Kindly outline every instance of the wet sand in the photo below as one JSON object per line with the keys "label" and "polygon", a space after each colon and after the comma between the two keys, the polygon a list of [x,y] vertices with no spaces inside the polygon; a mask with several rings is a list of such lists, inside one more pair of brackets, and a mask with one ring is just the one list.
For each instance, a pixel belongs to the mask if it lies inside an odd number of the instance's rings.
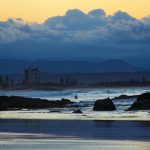
{"label": "wet sand", "polygon": [[0,119],[0,150],[28,150],[26,149],[33,150],[49,150],[47,149],[54,150],[128,150],[150,150],[150,121],[111,121],[81,120],[47,120],[15,119]]}
{"label": "wet sand", "polygon": [[50,111],[48,110],[30,110],[10,111],[4,111],[0,112],[0,119],[23,119],[27,120],[27,119],[31,120],[35,119],[33,120],[92,120],[90,121],[99,120],[109,120],[111,121],[116,120],[139,121],[150,121],[150,115],[149,111],[111,111],[113,112],[107,111],[98,112],[90,111],[86,111],[86,110],[81,114],[76,114],[72,113],[74,110],[74,108],[70,108],[70,111],[61,113],[62,112],[56,112],[50,113]]}
{"label": "wet sand", "polygon": [[111,141],[105,140],[107,141],[102,140],[98,141],[94,140],[72,140],[52,140],[48,141],[10,141],[5,141],[0,142],[0,149],[3,150],[149,150],[150,148],[150,143],[148,142],[130,141]]}
{"label": "wet sand", "polygon": [[[150,140],[150,121],[117,121],[99,120],[101,121],[95,120],[45,120],[41,120],[21,119],[0,119],[0,133],[5,133],[3,132],[12,133],[18,133],[35,134],[52,135],[58,138],[70,137],[75,138],[85,139],[104,140]],[[41,138],[45,138],[43,135]]]}

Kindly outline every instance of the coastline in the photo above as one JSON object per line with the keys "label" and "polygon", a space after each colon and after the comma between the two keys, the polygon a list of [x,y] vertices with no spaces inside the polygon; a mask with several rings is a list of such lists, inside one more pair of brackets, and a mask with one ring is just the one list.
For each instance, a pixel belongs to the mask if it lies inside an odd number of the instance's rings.
{"label": "coastline", "polygon": [[72,112],[74,108],[70,108],[69,112],[63,111],[63,113],[59,112],[51,112],[51,109],[28,109],[8,111],[0,111],[0,149],[3,150],[23,150],[27,149],[34,150],[50,150],[48,149],[57,150],[84,150],[82,149],[90,150],[94,149],[95,150],[121,150],[149,150],[150,144],[150,118],[149,111],[112,111],[110,114],[110,111],[106,112],[90,112],[83,110],[83,114],[73,114]]}
{"label": "coastline", "polygon": [[84,150],[82,149],[91,150],[128,150],[149,150],[150,144],[150,121],[115,121],[117,120],[110,121],[102,120],[104,121],[89,120],[91,121],[81,120],[69,120],[71,121],[65,120],[37,120],[27,119],[29,120],[21,119],[3,119],[5,120],[0,119],[1,124],[0,125],[0,150],[24,150],[28,149],[33,150]]}
{"label": "coastline", "polygon": [[[111,114],[108,110],[108,112],[94,112],[93,114],[89,113],[78,114],[68,113],[51,113],[47,110],[33,110],[28,112],[24,111],[4,111],[0,112],[0,119],[27,119],[38,120],[36,119],[43,120],[90,120],[88,121],[97,120],[106,120],[110,121],[117,120],[134,121],[150,121],[150,115],[143,116],[145,115],[145,112],[141,111],[136,112],[132,111],[120,114],[118,115],[114,110]],[[149,113],[148,110],[147,113]]]}
{"label": "coastline", "polygon": [[128,150],[149,150],[150,145],[149,141],[130,141],[112,140],[88,140],[78,139],[74,140],[56,139],[50,140],[18,140],[10,141],[8,140],[0,142],[0,149],[3,150],[7,149],[8,150],[23,150],[27,149],[34,150],[72,150],[84,150],[82,149],[91,150]]}
{"label": "coastline", "polygon": [[[115,96],[117,97],[111,99],[116,107],[117,109],[113,111],[108,111],[107,109],[104,111],[93,111],[94,104],[96,100],[91,101],[85,101],[86,98],[83,92],[82,99],[74,100],[76,99],[70,99],[72,96],[73,98],[72,93],[76,93],[77,92],[73,91],[72,90],[70,95],[70,91],[69,90],[70,97],[69,99],[53,100],[48,100],[47,97],[48,97],[50,93],[45,93],[45,92],[40,95],[42,97],[42,95],[48,94],[46,97],[40,98],[34,98],[34,95],[36,95],[39,93],[35,92],[31,97],[26,97],[28,94],[28,96],[33,93],[21,93],[27,95],[23,97],[19,96],[11,96],[11,94],[15,94],[13,92],[8,96],[0,96],[2,105],[7,106],[5,110],[2,106],[2,108],[0,112],[0,119],[31,119],[52,120],[124,120],[145,121],[149,121],[150,119],[150,114],[149,109],[135,109],[128,111],[127,109],[131,107],[132,104],[136,102],[135,99],[137,95],[134,94],[134,96],[130,94],[128,95],[123,95]],[[53,96],[59,94],[59,91],[58,93],[54,93],[51,98],[55,97]],[[75,113],[74,114],[75,110],[80,110],[80,113]],[[66,94],[66,93],[62,93],[58,96],[60,97],[64,97],[61,95]],[[93,95],[95,94],[92,90],[92,95],[90,95],[92,99]],[[107,96],[108,95],[110,95],[108,90],[103,92],[108,92]],[[96,92],[97,96],[95,98],[94,96],[95,100],[99,96]],[[16,94],[20,95],[17,91]],[[145,94],[148,95],[149,97],[149,94]]]}

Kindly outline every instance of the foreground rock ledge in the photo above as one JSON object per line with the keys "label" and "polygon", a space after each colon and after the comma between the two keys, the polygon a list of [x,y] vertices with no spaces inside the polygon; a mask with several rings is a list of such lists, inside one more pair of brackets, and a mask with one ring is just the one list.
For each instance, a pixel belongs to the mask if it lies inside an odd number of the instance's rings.
{"label": "foreground rock ledge", "polygon": [[108,99],[101,100],[97,100],[94,105],[93,110],[94,111],[112,111],[116,110],[116,108],[112,101],[108,98]]}
{"label": "foreground rock ledge", "polygon": [[150,110],[150,93],[145,93],[143,94],[142,94],[137,97],[137,101],[132,104],[130,108],[126,109],[129,111],[136,110]]}
{"label": "foreground rock ledge", "polygon": [[6,96],[0,96],[0,111],[8,110],[12,110],[27,109],[38,109],[49,108],[53,108],[58,107],[56,108],[65,107],[70,104],[71,104],[75,103],[67,99],[58,100],[54,101],[44,100],[46,99],[32,98],[27,98],[15,96],[10,96],[12,97]]}

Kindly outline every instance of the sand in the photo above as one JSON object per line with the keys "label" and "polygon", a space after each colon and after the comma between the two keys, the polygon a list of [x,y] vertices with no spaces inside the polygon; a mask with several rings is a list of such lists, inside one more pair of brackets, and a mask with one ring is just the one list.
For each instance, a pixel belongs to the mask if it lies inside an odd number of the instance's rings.
{"label": "sand", "polygon": [[38,140],[34,141],[34,140],[22,140],[16,141],[18,140],[9,141],[11,140],[1,141],[0,144],[0,149],[3,150],[150,150],[150,142],[136,141],[128,141],[110,140],[78,140],[68,140],[64,139],[58,140],[54,139],[56,140],[42,140],[44,141]]}
{"label": "sand", "polygon": [[101,121],[93,120],[38,120],[32,119],[34,120],[28,119],[0,119],[0,150],[150,150],[150,121],[119,121],[115,120],[111,121],[105,120]]}
{"label": "sand", "polygon": [[150,115],[148,111],[134,111],[118,112],[114,111],[112,112],[108,111],[100,112],[90,112],[81,114],[65,113],[51,113],[47,110],[33,110],[31,111],[26,110],[22,111],[4,111],[0,112],[0,119],[32,119],[49,120],[119,120],[144,121],[150,121]]}

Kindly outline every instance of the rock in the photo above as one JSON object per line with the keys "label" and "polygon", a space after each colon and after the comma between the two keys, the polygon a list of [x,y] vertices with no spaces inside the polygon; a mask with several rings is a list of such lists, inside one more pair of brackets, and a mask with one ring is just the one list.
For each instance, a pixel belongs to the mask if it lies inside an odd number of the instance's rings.
{"label": "rock", "polygon": [[60,100],[55,101],[51,101],[43,99],[35,98],[29,98],[14,96],[8,97],[10,96],[0,96],[0,111],[5,110],[10,110],[27,109],[35,109],[52,108],[57,108],[66,107],[70,104],[75,103],[69,100],[64,99],[60,101]]}
{"label": "rock", "polygon": [[68,99],[62,98],[60,102],[62,104],[66,104],[64,105],[69,104],[73,104],[75,102],[72,102]]}
{"label": "rock", "polygon": [[126,109],[130,111],[133,110],[150,110],[150,93],[144,93],[142,94],[137,97],[137,101],[132,104],[130,108]]}
{"label": "rock", "polygon": [[108,99],[101,100],[97,100],[94,105],[93,110],[94,111],[111,111],[116,110],[116,108],[112,101],[108,98]]}
{"label": "rock", "polygon": [[50,113],[60,113],[62,111],[58,110],[51,110]]}
{"label": "rock", "polygon": [[4,111],[8,110],[9,107],[7,103],[3,102],[0,102],[0,111]]}
{"label": "rock", "polygon": [[79,109],[75,110],[74,110],[73,114],[74,113],[82,114],[83,112]]}
{"label": "rock", "polygon": [[113,100],[119,100],[126,99],[137,98],[137,95],[127,96],[129,95],[121,95],[112,99]]}

